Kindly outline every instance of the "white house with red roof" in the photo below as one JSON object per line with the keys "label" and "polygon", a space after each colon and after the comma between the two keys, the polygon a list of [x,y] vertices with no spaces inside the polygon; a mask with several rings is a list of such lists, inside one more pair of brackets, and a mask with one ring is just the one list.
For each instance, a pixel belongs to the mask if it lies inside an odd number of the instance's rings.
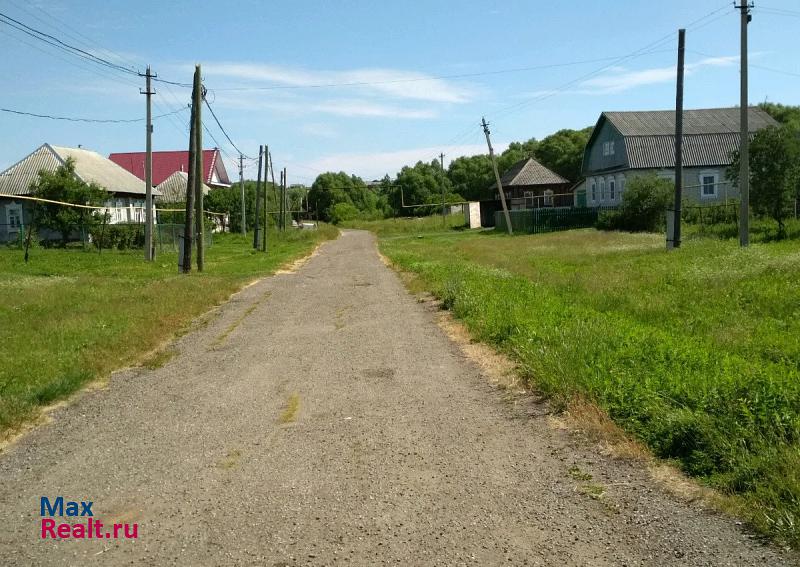
{"label": "white house with red roof", "polygon": [[[189,164],[189,151],[154,151],[152,159],[152,180],[153,186],[158,186],[176,172],[188,172]],[[219,188],[230,187],[231,183],[218,148],[203,151],[203,165],[204,177],[203,182],[212,188]],[[110,160],[141,179],[145,179],[145,152],[129,152],[127,153],[113,153],[109,156]]]}

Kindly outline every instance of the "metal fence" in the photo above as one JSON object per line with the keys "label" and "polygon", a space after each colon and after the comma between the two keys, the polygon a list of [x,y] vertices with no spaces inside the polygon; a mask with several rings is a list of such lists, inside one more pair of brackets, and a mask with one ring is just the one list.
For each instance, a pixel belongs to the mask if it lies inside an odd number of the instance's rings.
{"label": "metal fence", "polygon": [[[513,232],[533,234],[581,228],[587,228],[595,226],[601,211],[613,209],[613,207],[599,207],[595,208],[585,207],[579,208],[564,207],[560,208],[549,208],[514,210],[509,211]],[[507,227],[503,211],[496,211],[495,216],[495,230],[506,231]]]}

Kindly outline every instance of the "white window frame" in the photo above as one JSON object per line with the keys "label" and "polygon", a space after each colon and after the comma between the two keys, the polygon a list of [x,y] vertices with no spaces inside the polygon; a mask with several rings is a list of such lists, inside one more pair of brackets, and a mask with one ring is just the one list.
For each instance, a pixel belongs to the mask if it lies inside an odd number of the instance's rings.
{"label": "white window frame", "polygon": [[544,198],[544,206],[546,207],[550,207],[554,206],[554,191],[550,189],[546,189],[543,194]]}
{"label": "white window frame", "polygon": [[605,202],[606,196],[606,185],[605,178],[600,178],[599,188],[600,190],[600,203]]}
{"label": "white window frame", "polygon": [[608,143],[608,155],[614,155],[615,153],[615,141],[611,139]]}
{"label": "white window frame", "polygon": [[[701,200],[708,199],[717,199],[719,196],[719,174],[714,171],[701,171],[698,176],[700,188],[700,196]],[[713,179],[713,194],[706,194],[705,191],[706,186],[705,179],[709,177]]]}
{"label": "white window frame", "polygon": [[535,202],[534,204],[535,199],[533,191],[524,191],[523,195],[524,201],[524,206],[526,209],[530,209],[534,208]]}
{"label": "white window frame", "polygon": [[[6,213],[7,233],[17,233],[21,230],[23,222],[23,210],[22,205],[12,202],[6,206]],[[17,224],[12,223],[12,213],[18,220]]]}
{"label": "white window frame", "polygon": [[608,156],[609,154],[609,143],[608,141],[604,141],[602,146],[603,150],[603,156]]}
{"label": "white window frame", "polygon": [[610,177],[608,181],[609,196],[609,200],[610,202],[614,202],[616,198],[616,181],[614,177]]}

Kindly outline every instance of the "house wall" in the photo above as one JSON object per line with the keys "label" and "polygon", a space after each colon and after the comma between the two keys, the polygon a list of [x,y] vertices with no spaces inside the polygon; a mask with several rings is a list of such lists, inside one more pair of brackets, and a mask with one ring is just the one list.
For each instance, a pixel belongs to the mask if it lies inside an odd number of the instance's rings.
{"label": "house wall", "polygon": [[[726,176],[727,166],[700,167],[683,168],[683,195],[685,201],[698,204],[722,204],[730,200],[739,198],[739,191],[737,186],[727,181]],[[623,170],[604,174],[588,175],[583,187],[586,192],[587,207],[616,206],[621,202],[625,188],[630,181],[639,176],[656,175],[674,182],[675,172],[673,168],[662,169]],[[610,190],[612,179],[614,183],[614,192],[613,197]]]}
{"label": "house wall", "polygon": [[615,169],[626,168],[628,164],[623,138],[616,128],[605,120],[599,131],[586,151],[583,167],[585,176],[590,173]]}

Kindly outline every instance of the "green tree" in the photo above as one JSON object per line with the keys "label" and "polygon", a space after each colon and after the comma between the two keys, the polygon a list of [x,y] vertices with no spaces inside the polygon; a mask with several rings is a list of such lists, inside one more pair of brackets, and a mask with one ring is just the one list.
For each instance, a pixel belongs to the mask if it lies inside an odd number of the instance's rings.
{"label": "green tree", "polygon": [[768,113],[773,118],[781,124],[788,126],[797,132],[800,132],[800,106],[795,106],[764,102],[758,105],[760,108]]}
{"label": "green tree", "polygon": [[534,157],[543,165],[570,181],[577,181],[581,176],[581,169],[584,150],[593,128],[589,127],[579,130],[563,129],[541,140],[534,151]]}
{"label": "green tree", "polygon": [[494,177],[490,158],[488,154],[481,154],[472,156],[463,156],[451,161],[447,174],[453,192],[459,194],[466,200],[473,201],[491,199],[494,193]]}
{"label": "green tree", "polygon": [[341,172],[337,173],[328,172],[319,175],[314,182],[308,194],[308,198],[312,209],[316,208],[322,220],[330,221],[334,220],[334,206],[343,203],[353,206],[358,212],[359,218],[376,218],[381,216],[382,212],[379,208],[379,200],[377,195],[367,187],[363,180],[359,177]]}
{"label": "green tree", "polygon": [[[403,167],[396,177],[393,190],[389,196],[388,201],[395,213],[399,215],[426,215],[435,212],[441,208],[443,184],[444,184],[445,201],[450,202],[462,200],[460,195],[453,193],[451,183],[447,176],[442,173],[438,159],[428,163],[420,161],[413,167]],[[430,203],[431,207],[404,208],[402,204],[409,205],[421,205]]]}
{"label": "green tree", "polygon": [[[780,127],[768,127],[757,132],[750,145],[750,201],[753,211],[757,214],[768,216],[778,223],[778,238],[786,236],[785,221],[791,211],[793,202],[800,194],[800,142],[796,131],[791,125],[787,124]],[[738,151],[733,153],[733,162],[727,172],[728,179],[738,184],[740,157]]]}
{"label": "green tree", "polygon": [[[102,206],[109,198],[108,192],[95,183],[87,183],[78,178],[75,172],[75,164],[73,158],[69,158],[53,172],[41,170],[30,188],[33,195],[40,198],[81,205]],[[90,230],[104,218],[92,210],[49,203],[37,203],[36,225],[55,231],[61,235],[62,245],[66,245],[72,233],[82,230]]]}
{"label": "green tree", "polygon": [[617,210],[603,212],[598,222],[598,228],[605,230],[622,230],[634,232],[655,232],[662,228],[665,222],[665,213],[674,200],[674,187],[671,181],[653,175],[633,177],[628,183],[622,199],[622,203]]}

